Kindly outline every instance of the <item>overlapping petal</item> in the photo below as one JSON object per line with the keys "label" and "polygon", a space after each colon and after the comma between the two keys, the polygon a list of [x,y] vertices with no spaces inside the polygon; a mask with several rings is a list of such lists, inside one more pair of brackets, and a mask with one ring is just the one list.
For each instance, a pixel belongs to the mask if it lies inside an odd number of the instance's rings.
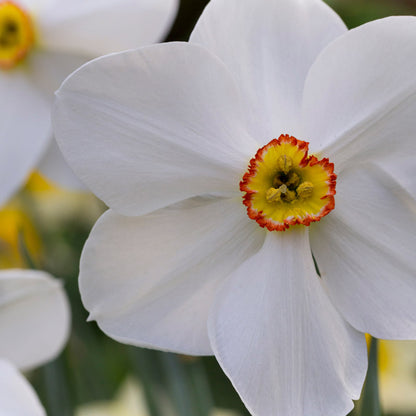
{"label": "overlapping petal", "polygon": [[46,416],[46,413],[41,404],[32,387],[23,376],[16,369],[12,364],[7,361],[0,359],[0,415],[5,416]]}
{"label": "overlapping petal", "polygon": [[140,215],[193,196],[211,193],[228,195],[237,193],[242,172],[259,146],[246,132],[244,120],[245,114],[236,85],[229,73],[220,61],[203,48],[185,43],[171,43],[158,45],[100,58],[82,67],[65,81],[58,93],[54,113],[55,134],[62,151],[75,172],[87,186],[117,212],[127,215]]}
{"label": "overlapping petal", "polygon": [[15,269],[0,271],[0,357],[9,360],[20,369],[29,369],[42,364],[52,359],[60,352],[68,338],[70,327],[70,313],[67,298],[60,282],[44,272],[29,270],[19,270]]}
{"label": "overlapping petal", "polygon": [[265,144],[273,138],[285,133],[297,136],[298,132],[300,111],[303,87],[307,72],[318,54],[332,40],[346,31],[346,27],[337,14],[332,11],[325,3],[319,0],[213,0],[208,5],[199,20],[191,36],[191,42],[203,45],[219,57],[231,71],[245,94],[251,110],[249,116],[251,132],[261,144]]}
{"label": "overlapping petal", "polygon": [[412,197],[416,199],[416,155],[409,153],[408,155],[398,158],[392,158],[388,155],[385,157],[377,160],[377,164],[380,168],[384,170],[394,177],[396,181],[400,183],[400,184]]}
{"label": "overlapping petal", "polygon": [[416,155],[416,124],[413,118],[416,110],[416,80],[415,76],[416,58],[416,17],[391,17],[363,25],[338,38],[325,49],[313,65],[306,80],[303,105],[303,126],[304,136],[310,141],[314,151],[321,151],[334,162],[338,172],[354,163],[386,157],[400,165],[400,159],[405,156]]}
{"label": "overlapping petal", "polygon": [[209,333],[215,355],[253,416],[266,415],[315,416],[345,414],[354,406],[351,399],[359,397],[366,370],[366,348],[364,336],[352,328],[338,313],[325,293],[315,271],[309,245],[307,229],[303,227],[280,233],[269,233],[261,250],[240,266],[229,278],[223,287],[210,317]]}
{"label": "overlapping petal", "polygon": [[0,73],[0,94],[3,98],[0,102],[0,205],[4,203],[23,183],[37,162],[46,146],[50,130],[50,109],[47,102],[38,89],[30,82],[21,70],[8,73]]}
{"label": "overlapping petal", "polygon": [[[145,45],[161,40],[172,24],[178,8],[179,0],[99,0],[83,1],[19,0],[18,3],[33,17],[36,30],[36,47],[25,60],[24,75],[28,99],[20,98],[21,92],[11,84],[10,78],[7,92],[0,84],[0,91],[3,96],[11,96],[20,106],[20,113],[17,118],[0,108],[2,115],[0,121],[3,125],[3,118],[10,124],[14,124],[14,129],[7,132],[10,139],[22,153],[28,151],[36,161],[39,157],[39,152],[31,152],[30,145],[24,147],[20,142],[20,137],[23,126],[33,130],[36,138],[32,141],[37,141],[37,132],[30,121],[21,122],[23,113],[38,120],[39,128],[44,124],[44,106],[31,99],[32,92],[39,88],[45,93],[46,100],[51,100],[54,92],[65,78],[75,69],[92,57],[107,53]],[[79,189],[79,182],[70,175],[70,170],[56,161],[48,161],[43,167],[47,166],[45,172],[52,180],[66,187]],[[9,194],[18,186],[9,180]],[[51,137],[47,129],[44,134],[45,141]],[[12,165],[15,158],[12,154],[10,158]],[[36,163],[31,163],[30,168],[34,167]],[[3,101],[9,106],[9,100]],[[4,176],[0,167],[0,175]],[[0,151],[3,150],[0,142]],[[0,190],[0,202],[2,197]],[[0,138],[2,132],[0,127]]]}
{"label": "overlapping petal", "polygon": [[37,167],[41,173],[54,183],[69,189],[82,191],[86,189],[85,185],[80,181],[66,162],[54,138],[52,138]]}
{"label": "overlapping petal", "polygon": [[[65,78],[88,60],[87,56],[58,52],[53,52],[45,50],[35,50],[30,54],[26,60],[27,71],[25,75],[27,76],[29,82],[44,95],[45,99],[50,103],[53,101],[54,93],[59,87]],[[48,145],[44,150],[37,168],[52,181],[65,188],[77,190],[85,189],[85,187],[75,175],[67,164],[55,141],[51,131],[48,138]],[[16,124],[20,122],[20,118],[14,121]],[[38,108],[34,107],[32,111],[36,112]]]}
{"label": "overlapping petal", "polygon": [[368,165],[360,168],[353,168],[340,175],[337,190],[336,209],[313,228],[312,239],[312,249],[317,261],[323,281],[334,303],[346,319],[359,331],[366,332],[378,338],[391,339],[414,339],[416,335],[416,306],[415,302],[416,284],[416,259],[414,251],[416,244],[416,203],[400,185],[378,167]]}
{"label": "overlapping petal", "polygon": [[50,106],[54,98],[54,94],[66,77],[82,65],[89,59],[86,55],[65,53],[57,51],[51,51],[39,49],[34,49],[28,56],[25,61],[26,69],[25,76],[34,88],[40,90],[48,101]]}
{"label": "overlapping petal", "polygon": [[169,30],[178,9],[178,0],[74,0],[70,1],[55,1],[47,5],[38,16],[37,22],[39,26],[39,42],[45,49],[96,56],[127,49],[135,48],[162,40]]}
{"label": "overlapping petal", "polygon": [[215,200],[195,205],[192,200],[176,208],[169,208],[138,218],[120,216],[110,210],[102,216],[93,229],[82,254],[80,274],[80,289],[84,305],[105,333],[120,341],[134,345],[147,346],[190,354],[212,354],[207,333],[207,319],[209,310],[218,287],[231,272],[260,248],[265,235],[255,222],[248,221],[240,200]]}

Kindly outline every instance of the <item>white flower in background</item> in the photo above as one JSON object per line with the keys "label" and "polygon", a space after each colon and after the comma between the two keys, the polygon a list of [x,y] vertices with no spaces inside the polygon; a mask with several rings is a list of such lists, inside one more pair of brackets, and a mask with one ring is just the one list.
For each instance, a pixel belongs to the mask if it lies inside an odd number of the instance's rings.
{"label": "white flower in background", "polygon": [[[9,178],[10,172],[14,171],[14,177],[3,191],[9,196],[16,190],[43,156],[40,169],[53,180],[67,187],[80,187],[79,183],[66,165],[52,137],[50,125],[50,110],[53,93],[68,74],[91,58],[111,52],[132,48],[159,41],[166,35],[176,13],[179,0],[21,0],[11,1],[0,0],[0,94],[2,98],[0,108],[0,178]],[[7,198],[0,194],[0,201]]]}
{"label": "white flower in background", "polygon": [[[416,148],[416,53],[416,17],[396,17],[375,21],[348,32],[339,17],[320,0],[213,0],[206,8],[187,43],[162,44],[97,59],[72,74],[58,91],[53,120],[58,143],[76,173],[110,208],[95,225],[81,257],[80,288],[84,304],[104,332],[120,342],[195,355],[214,354],[253,416],[338,416],[347,414],[360,394],[368,361],[364,332],[379,338],[416,339],[416,257],[416,202],[403,186],[402,157],[414,157]],[[315,271],[315,258],[321,277]]]}
{"label": "white flower in background", "polygon": [[0,271],[0,357],[9,360],[22,370],[28,370],[43,364],[50,360],[59,354],[68,339],[70,328],[70,313],[68,301],[60,280],[53,278],[45,272],[32,270],[7,269]]}
{"label": "white flower in background", "polygon": [[27,381],[12,364],[7,361],[0,359],[0,385],[1,389],[0,394],[1,401],[0,404],[0,415],[5,416],[46,416],[46,413],[31,385]]}
{"label": "white flower in background", "polygon": [[27,416],[45,415],[44,410],[28,382],[19,373],[15,367],[21,370],[28,370],[41,365],[54,358],[59,354],[68,339],[70,328],[70,311],[68,301],[60,281],[41,271],[12,269],[0,271],[0,415]]}

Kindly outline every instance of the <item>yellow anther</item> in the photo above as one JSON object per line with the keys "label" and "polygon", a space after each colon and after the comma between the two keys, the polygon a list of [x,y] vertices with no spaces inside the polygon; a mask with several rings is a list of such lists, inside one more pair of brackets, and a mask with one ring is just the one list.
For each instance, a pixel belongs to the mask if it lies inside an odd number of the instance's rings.
{"label": "yellow anther", "polygon": [[281,190],[272,187],[268,189],[268,190],[266,193],[266,198],[267,202],[271,203],[273,202],[277,202],[281,201]]}
{"label": "yellow anther", "polygon": [[278,169],[283,172],[283,173],[288,174],[290,170],[291,170],[293,166],[293,162],[292,158],[286,155],[280,155],[277,161]]}
{"label": "yellow anther", "polygon": [[295,200],[296,198],[296,193],[293,191],[288,189],[286,185],[283,185],[279,188],[282,194],[281,197],[284,202],[291,202]]}
{"label": "yellow anther", "polygon": [[311,182],[304,182],[300,184],[296,190],[298,197],[302,199],[306,199],[311,197],[313,192],[314,186]]}
{"label": "yellow anther", "polygon": [[299,185],[300,179],[299,174],[298,176],[295,172],[291,172],[286,183],[287,186],[293,186],[295,187]]}
{"label": "yellow anther", "polygon": [[289,190],[287,186],[283,184],[277,188],[272,188],[274,187],[269,188],[267,192],[266,193],[266,198],[267,202],[271,203],[276,202],[291,202],[295,200],[296,198],[296,193],[293,191]]}

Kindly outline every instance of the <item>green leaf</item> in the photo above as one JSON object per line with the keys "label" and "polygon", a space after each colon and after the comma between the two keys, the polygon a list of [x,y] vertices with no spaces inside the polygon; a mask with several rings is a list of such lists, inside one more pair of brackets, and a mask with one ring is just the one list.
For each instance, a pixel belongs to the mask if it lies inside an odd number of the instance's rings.
{"label": "green leaf", "polygon": [[159,356],[160,352],[141,348],[129,347],[129,354],[132,365],[132,369],[138,377],[143,386],[143,390],[150,416],[163,416],[163,405],[161,405],[160,394],[162,384],[161,383],[161,379],[162,377],[160,367]]}
{"label": "green leaf", "polygon": [[211,392],[206,377],[205,371],[200,361],[200,359],[166,353],[161,356],[161,361],[165,375],[166,384],[169,394],[172,399],[177,414],[181,416],[208,416],[213,406]]}
{"label": "green leaf", "polygon": [[368,371],[361,398],[358,405],[358,409],[357,416],[381,416],[381,412],[379,396],[378,377],[378,340],[372,337],[370,346]]}
{"label": "green leaf", "polygon": [[71,389],[68,382],[68,369],[65,362],[64,356],[61,354],[58,358],[39,368],[34,372],[32,382],[49,416],[72,416],[74,413],[74,402]]}

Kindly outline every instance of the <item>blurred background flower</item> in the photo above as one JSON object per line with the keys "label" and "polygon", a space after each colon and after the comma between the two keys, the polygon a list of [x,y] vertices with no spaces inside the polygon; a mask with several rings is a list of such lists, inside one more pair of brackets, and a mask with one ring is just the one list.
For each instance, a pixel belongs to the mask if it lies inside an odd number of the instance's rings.
{"label": "blurred background flower", "polygon": [[0,395],[0,414],[7,416],[45,416],[45,411],[42,406],[32,387],[22,374],[8,361],[0,359],[0,386],[1,390]]}
{"label": "blurred background flower", "polygon": [[15,181],[9,177],[7,191],[8,195],[15,191],[21,182],[37,164],[45,174],[61,185],[75,189],[83,187],[67,166],[53,139],[50,123],[50,111],[54,92],[67,75],[87,61],[100,55],[117,51],[141,46],[162,40],[169,30],[177,12],[178,0],[74,0],[70,1],[62,0],[45,1],[37,0],[18,0],[12,1],[0,0],[0,93],[3,99],[0,103],[0,177],[6,178],[9,171],[13,169]]}
{"label": "blurred background flower", "polygon": [[32,270],[14,269],[0,270],[0,414],[9,416],[44,415],[43,409],[31,387],[16,370],[28,371],[53,359],[60,353],[69,336],[70,328],[70,311],[68,301],[61,282],[44,272]]}

